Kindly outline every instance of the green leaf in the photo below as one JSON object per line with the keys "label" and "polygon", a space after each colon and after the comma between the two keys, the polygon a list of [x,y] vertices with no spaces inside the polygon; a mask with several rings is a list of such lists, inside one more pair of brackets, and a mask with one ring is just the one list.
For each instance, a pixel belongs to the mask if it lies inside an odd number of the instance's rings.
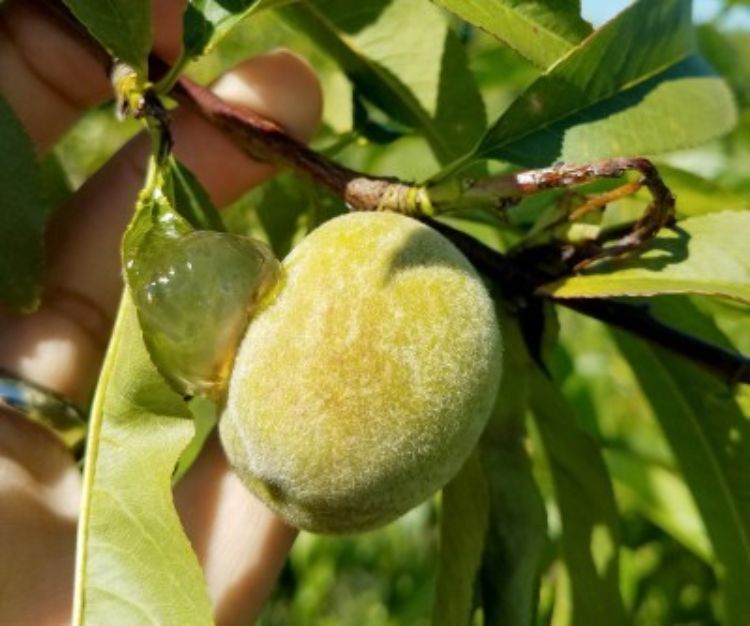
{"label": "green leaf", "polygon": [[184,54],[186,58],[194,58],[210,51],[219,41],[223,37],[243,19],[253,13],[287,4],[296,0],[189,0],[183,16],[183,40]]}
{"label": "green leaf", "polygon": [[611,449],[606,451],[605,456],[608,468],[616,484],[618,494],[624,494],[631,506],[707,562],[713,561],[713,554],[704,525],[695,504],[695,500],[683,481],[672,469],[646,459],[627,450]]}
{"label": "green leaf", "polygon": [[182,164],[171,160],[170,166],[175,206],[176,211],[195,228],[218,231],[226,231],[220,215],[203,187],[191,171]]}
{"label": "green leaf", "polygon": [[480,582],[485,625],[521,626],[533,624],[537,605],[542,558],[547,539],[544,503],[532,473],[530,460],[526,450],[524,421],[528,404],[529,374],[533,366],[527,352],[516,320],[507,313],[503,304],[499,302],[497,307],[504,338],[504,376],[493,413],[476,453],[459,474],[443,491],[443,514],[441,518],[441,538],[443,542],[433,614],[433,624],[457,625],[470,623],[478,586]]}
{"label": "green leaf", "polygon": [[719,321],[723,316],[738,317],[744,321],[748,311],[747,305],[731,300],[722,300],[701,296],[663,296],[648,298],[647,302],[651,314],[662,322],[686,333],[691,334],[727,350],[743,351],[742,346],[747,339],[746,335],[750,328],[746,325],[737,330],[743,331],[734,336],[723,329]]}
{"label": "green leaf", "polygon": [[450,28],[442,12],[425,0],[366,0],[354,3],[347,0],[311,0],[281,9],[281,15],[296,28],[304,32],[325,52],[334,58],[354,84],[360,94],[398,122],[411,127],[425,138],[441,163],[449,162],[471,149],[485,128],[485,113],[482,99],[468,64],[463,46]]}
{"label": "green leaf", "polygon": [[347,212],[347,208],[341,197],[326,189],[306,179],[289,172],[280,172],[271,180],[232,208],[228,220],[234,232],[252,233],[267,242],[278,259],[284,259],[292,248],[310,232],[326,221]]}
{"label": "green leaf", "polygon": [[172,500],[171,479],[179,455],[191,440],[194,430],[188,407],[167,385],[152,363],[143,343],[135,309],[127,292],[122,302],[94,401],[89,430],[77,556],[74,624],[174,624],[202,626],[212,623],[212,610],[198,562],[184,533]]}
{"label": "green leaf", "polygon": [[516,319],[507,313],[503,304],[498,302],[498,312],[504,339],[503,375],[496,405],[480,444],[482,464],[489,490],[490,508],[490,519],[482,565],[482,599],[485,626],[531,626],[534,622],[539,594],[540,576],[543,554],[547,541],[546,513],[543,499],[535,480],[526,447],[525,419],[528,407],[530,375],[534,366],[528,354]]}
{"label": "green leaf", "polygon": [[[750,317],[750,306],[738,302],[705,297],[694,297],[690,300],[703,314],[710,317],[716,328],[720,329],[723,338],[727,343],[723,346],[750,356],[750,325],[748,321]],[[715,342],[715,339],[708,339]]]}
{"label": "green leaf", "polygon": [[697,30],[699,39],[700,49],[710,63],[729,83],[737,96],[739,103],[744,106],[750,105],[750,33],[742,31],[724,33],[711,24],[703,24]]}
{"label": "green leaf", "polygon": [[[604,446],[604,455],[621,508],[621,516],[627,519],[635,512],[659,527],[707,562],[711,560],[712,551],[702,522],[693,499],[682,478],[675,469],[675,462],[660,430],[649,410],[638,384],[604,324],[572,313],[562,311],[563,345],[556,346],[553,359],[549,361],[555,380],[560,380],[567,400],[575,410],[580,425]],[[688,299],[682,296],[669,296],[648,300],[651,305],[656,300]],[[681,311],[677,314],[682,320],[685,312]],[[719,344],[712,336],[709,341]]]}
{"label": "green leaf", "polygon": [[172,477],[172,482],[175,486],[181,480],[196,461],[218,421],[219,406],[206,398],[198,397],[191,400],[188,404],[194,422],[194,436],[181,454]]}
{"label": "green leaf", "polygon": [[73,191],[70,181],[59,157],[56,153],[50,152],[39,164],[39,170],[41,181],[42,193],[46,205],[52,209],[59,207],[69,198]]}
{"label": "green leaf", "polygon": [[532,626],[536,613],[542,560],[547,541],[546,513],[543,500],[532,472],[530,460],[522,437],[515,437],[501,444],[482,446],[482,461],[489,486],[491,514],[482,570],[483,605],[486,625]]}
{"label": "green leaf", "polygon": [[152,45],[151,0],[63,0],[75,16],[90,32],[115,58],[128,64],[143,78],[147,78],[147,60]]}
{"label": "green leaf", "polygon": [[678,215],[687,217],[722,211],[750,210],[750,198],[744,195],[727,189],[713,181],[690,172],[659,163],[658,168],[666,184],[678,199],[677,206]]}
{"label": "green leaf", "polygon": [[695,53],[695,39],[691,21],[690,0],[639,0],[604,26],[532,84],[489,129],[474,151],[474,157],[503,159],[527,166],[542,166],[558,159],[570,162],[583,162],[615,156],[659,153],[699,144],[729,131],[736,123],[737,114],[730,90]]}
{"label": "green leaf", "polygon": [[455,13],[464,20],[488,32],[542,69],[546,69],[571,50],[592,31],[591,25],[580,17],[580,5],[578,1],[562,0],[433,0],[439,5]]}
{"label": "green leaf", "polygon": [[487,485],[478,452],[475,451],[459,473],[443,490],[440,529],[440,558],[432,622],[433,626],[468,626],[471,621],[475,591],[475,582],[480,568],[487,530],[489,510]]}
{"label": "green leaf", "polygon": [[537,370],[532,376],[531,389],[531,407],[549,462],[562,522],[562,549],[572,588],[573,616],[572,623],[578,626],[625,625],[626,619],[619,588],[619,537],[618,516],[608,472],[600,451],[593,439],[576,425],[576,419],[559,390]]}
{"label": "green leaf", "polygon": [[627,358],[647,397],[665,434],[703,519],[717,562],[716,569],[724,590],[725,619],[721,623],[731,626],[746,625],[750,620],[750,596],[747,592],[747,582],[750,578],[750,458],[750,423],[743,415],[728,388],[692,363],[616,331],[614,336],[623,354]]}
{"label": "green leaf", "polygon": [[311,200],[307,182],[296,177],[282,175],[269,182],[264,189],[263,196],[256,209],[258,217],[276,257],[282,259],[290,252],[297,237],[304,233],[301,222],[310,209]]}
{"label": "green leaf", "polygon": [[647,244],[638,256],[626,261],[604,261],[583,273],[543,287],[540,291],[558,298],[610,297],[615,296],[650,296],[660,294],[689,293],[715,295],[750,303],[750,246],[747,241],[750,230],[750,212],[720,212],[687,219],[679,223],[675,231],[663,229],[658,236]]}
{"label": "green leaf", "polygon": [[15,309],[30,312],[37,307],[40,299],[43,262],[43,233],[50,206],[40,194],[42,180],[33,145],[23,126],[7,103],[0,97],[0,210],[0,301]]}

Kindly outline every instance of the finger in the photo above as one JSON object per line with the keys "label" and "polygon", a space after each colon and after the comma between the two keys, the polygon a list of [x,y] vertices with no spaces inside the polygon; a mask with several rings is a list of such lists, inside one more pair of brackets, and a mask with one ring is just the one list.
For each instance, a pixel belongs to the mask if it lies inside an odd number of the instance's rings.
{"label": "finger", "polygon": [[81,476],[74,460],[61,444],[46,432],[12,411],[0,408],[0,541],[3,557],[0,561],[0,624],[15,624],[55,625],[69,622],[72,604],[76,526],[81,485]]}
{"label": "finger", "polygon": [[[86,184],[79,194],[56,216],[50,226],[51,282],[57,288],[77,293],[92,301],[107,314],[113,313],[121,291],[119,244],[124,227],[132,215],[135,196],[143,183],[149,140],[142,136],[132,142]],[[321,96],[317,79],[306,62],[288,51],[277,51],[249,60],[217,81],[213,89],[228,101],[275,120],[303,141],[308,140],[320,118]],[[174,116],[173,127],[176,156],[195,173],[218,207],[225,206],[253,186],[267,179],[274,170],[269,165],[252,161],[223,134],[194,112],[183,109]]]}
{"label": "finger", "polygon": [[[112,93],[102,60],[81,40],[81,35],[52,14],[50,10],[28,0],[13,0],[0,10],[0,95],[6,99],[24,124],[40,154],[44,154],[84,110],[104,100]],[[180,50],[181,16],[186,0],[155,0],[152,4],[153,21],[155,25],[154,52],[167,61],[174,60]]]}
{"label": "finger", "polygon": [[[82,400],[95,376],[101,349],[90,335],[96,335],[96,315],[90,311],[99,310],[102,316],[111,315],[119,286],[119,241],[124,224],[130,216],[135,195],[142,180],[141,162],[145,148],[136,141],[83,187],[56,222],[51,282],[60,291],[70,290],[76,297],[55,296],[39,314],[1,325],[10,332],[0,333],[0,361],[11,358],[5,365],[42,384]],[[235,616],[251,616],[257,613],[296,533],[281,522],[246,492],[228,468],[220,449],[213,443],[180,485],[180,502],[191,539],[200,550],[208,584],[216,603],[218,624],[230,624]],[[303,140],[310,135],[320,115],[320,90],[309,68],[289,53],[278,52],[247,63],[215,86],[222,96],[238,105],[247,106],[287,127]],[[201,180],[218,204],[226,203],[272,172],[267,166],[251,162],[205,122],[186,111],[177,116],[174,123],[178,151]],[[86,301],[98,303],[92,308]]]}
{"label": "finger", "polygon": [[228,466],[218,441],[215,436],[207,445],[199,459],[175,489],[175,499],[183,524],[203,567],[208,589],[214,605],[216,622],[220,626],[253,624],[271,590],[298,531],[283,523],[248,491]]}
{"label": "finger", "polygon": [[[123,230],[131,216],[136,195],[142,183],[148,143],[140,137],[129,144],[83,186],[50,223],[48,244],[49,272],[46,288],[48,299],[36,315],[7,319],[0,327],[0,365],[26,378],[80,401],[87,399],[97,374],[103,347],[121,290],[119,247]],[[318,123],[321,109],[320,87],[308,64],[289,52],[278,51],[248,61],[217,82],[215,88],[221,96],[238,106],[252,107],[256,112],[273,119],[303,140],[309,137]],[[270,166],[252,161],[218,130],[194,113],[186,110],[176,112],[173,125],[177,155],[194,171],[219,207],[233,200],[250,187],[266,179],[273,171]]]}

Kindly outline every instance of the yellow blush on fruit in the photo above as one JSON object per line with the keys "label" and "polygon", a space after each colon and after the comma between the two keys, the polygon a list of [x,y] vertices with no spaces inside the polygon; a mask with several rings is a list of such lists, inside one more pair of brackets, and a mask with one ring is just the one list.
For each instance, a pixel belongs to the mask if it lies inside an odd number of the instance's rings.
{"label": "yellow blush on fruit", "polygon": [[229,461],[245,484],[286,521],[301,528],[322,533],[345,533],[371,529],[389,522],[432,495],[456,474],[475,446],[495,400],[501,369],[501,339],[492,301],[482,281],[465,257],[443,236],[416,220],[391,213],[351,213],[325,223],[300,243],[284,261],[284,282],[275,299],[251,321],[236,358],[219,430]]}

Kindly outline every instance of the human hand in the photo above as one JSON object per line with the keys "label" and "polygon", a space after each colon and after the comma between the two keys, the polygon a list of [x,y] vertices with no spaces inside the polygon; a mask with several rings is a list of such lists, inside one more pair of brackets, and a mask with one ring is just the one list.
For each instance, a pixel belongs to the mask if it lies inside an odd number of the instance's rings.
{"label": "human hand", "polygon": [[[0,368],[61,394],[83,406],[92,394],[122,287],[118,245],[143,178],[149,143],[137,137],[117,154],[57,211],[46,231],[47,267],[43,305],[34,315],[22,316],[0,311]],[[72,456],[46,431],[17,415],[0,410],[0,623],[18,626],[69,623],[72,603],[76,525],[82,479]],[[202,565],[219,624],[246,624],[258,615],[296,534],[247,492],[228,467],[217,440],[212,440],[175,491],[176,506]],[[0,91],[27,129],[41,157],[83,111],[110,96],[109,80],[98,63],[76,37],[30,1],[10,0],[0,11]],[[288,52],[275,52],[247,61],[219,79],[213,89],[225,99],[274,120],[298,138],[307,140],[320,120],[320,88],[309,66]],[[178,111],[172,120],[177,156],[197,175],[217,205],[222,207],[273,174],[271,166],[251,161],[210,125],[190,111]],[[174,59],[178,51],[183,0],[154,0],[155,52],[164,59]]]}

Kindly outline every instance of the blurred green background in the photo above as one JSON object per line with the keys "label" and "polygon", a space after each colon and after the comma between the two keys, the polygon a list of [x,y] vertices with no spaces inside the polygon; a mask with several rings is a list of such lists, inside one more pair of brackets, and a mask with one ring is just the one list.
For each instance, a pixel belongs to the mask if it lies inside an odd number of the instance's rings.
{"label": "blurred green background", "polygon": [[[675,469],[674,459],[629,366],[615,348],[611,333],[598,323],[569,312],[560,313],[561,343],[555,350],[550,367],[583,425],[602,444],[615,485],[623,531],[621,562],[622,592],[634,625],[647,626],[666,624],[715,625],[716,580],[710,563],[710,546],[691,497]],[[440,502],[435,498],[384,529],[356,537],[318,537],[302,533],[261,620],[261,625],[390,626],[429,624],[434,589],[438,544],[437,513]],[[189,74],[206,83],[245,57],[282,46],[296,51],[311,61],[321,79],[325,94],[324,123],[312,144],[345,164],[373,173],[419,179],[431,175],[438,167],[424,140],[408,134],[380,145],[352,130],[353,108],[352,87],[335,63],[273,13],[262,13],[237,28],[214,52],[191,67]],[[703,52],[731,82],[742,111],[740,126],[730,135],[702,147],[661,158],[662,162],[701,176],[747,207],[750,190],[750,8],[705,0],[697,0],[696,15],[707,22],[700,29]],[[231,229],[265,239],[275,223],[268,217],[283,211],[299,222],[298,237],[327,217],[344,209],[338,200],[285,174],[237,202],[226,214]],[[63,140],[45,165],[51,180],[58,180],[61,166],[67,186],[58,184],[54,192],[59,200],[80,184],[138,129],[134,122],[116,123],[110,103],[88,113]],[[530,64],[484,35],[454,20],[451,24],[465,43],[491,121],[539,74]],[[539,482],[546,496],[550,539],[537,623],[562,625],[570,622],[562,601],[568,580],[558,557],[559,518],[553,502],[551,484],[535,432],[531,432],[528,443]],[[746,308],[692,297],[685,305],[708,309],[735,346],[750,354],[750,333]],[[590,1],[584,3],[585,15],[599,23],[627,3]],[[490,245],[504,246],[504,233],[491,229],[479,233]],[[398,136],[401,130],[382,125],[380,131]],[[750,398],[746,392],[742,399],[750,414]]]}

